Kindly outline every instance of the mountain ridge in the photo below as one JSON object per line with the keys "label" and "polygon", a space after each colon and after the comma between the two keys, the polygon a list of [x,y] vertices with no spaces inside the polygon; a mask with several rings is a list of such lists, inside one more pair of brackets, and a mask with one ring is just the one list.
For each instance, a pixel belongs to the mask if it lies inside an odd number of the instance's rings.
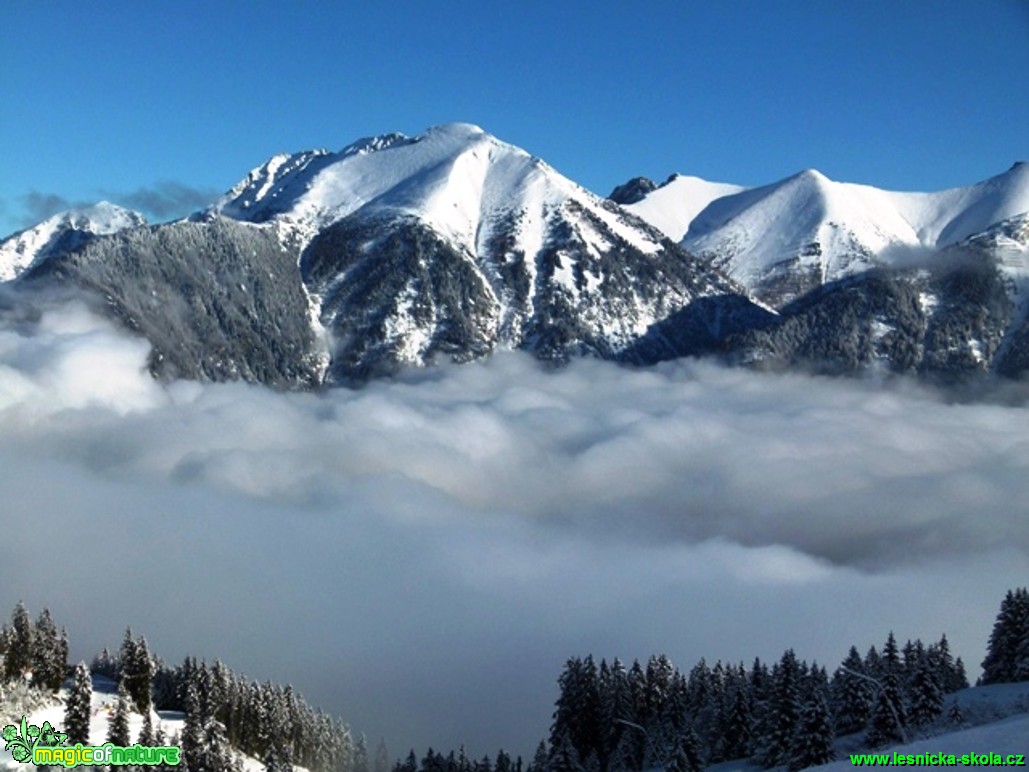
{"label": "mountain ridge", "polygon": [[660,185],[639,177],[613,192],[631,203],[623,205],[597,196],[530,153],[469,124],[445,124],[413,137],[392,133],[357,140],[336,153],[325,149],[275,155],[249,172],[212,206],[174,223],[147,225],[140,215],[115,208],[93,222],[60,215],[0,243],[11,286],[75,286],[102,299],[109,312],[152,343],[151,371],[162,378],[247,379],[287,389],[354,382],[445,359],[464,362],[507,348],[527,350],[547,362],[588,355],[643,365],[681,356],[715,354],[735,363],[856,373],[870,368],[956,378],[993,373],[1016,375],[1029,368],[1029,225],[1029,166],[1023,163],[974,185],[931,193],[898,193],[830,179],[812,168],[756,189],[674,174]]}

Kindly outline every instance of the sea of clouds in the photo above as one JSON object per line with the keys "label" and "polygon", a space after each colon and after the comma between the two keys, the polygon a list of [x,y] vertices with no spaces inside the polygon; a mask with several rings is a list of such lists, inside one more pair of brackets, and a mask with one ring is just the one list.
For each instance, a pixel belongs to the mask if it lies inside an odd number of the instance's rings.
{"label": "sea of clouds", "polygon": [[259,680],[291,681],[312,702],[342,716],[374,744],[383,735],[394,754],[465,745],[476,755],[504,748],[528,755],[548,729],[557,676],[569,656],[641,658],[663,651],[686,670],[698,659],[775,659],[789,646],[833,669],[853,642],[864,650],[894,630],[899,639],[948,636],[974,679],[1001,596],[1029,575],[1029,411],[1017,404],[951,401],[916,385],[762,374],[688,361],[638,371],[588,359],[552,372],[522,354],[504,353],[479,363],[414,371],[358,389],[289,395],[246,384],[157,383],[144,370],[148,347],[73,301],[39,305],[36,312],[0,302],[0,614],[23,598],[34,614],[45,604],[68,626],[76,658],[118,643],[127,624],[173,663],[187,654],[223,661]]}

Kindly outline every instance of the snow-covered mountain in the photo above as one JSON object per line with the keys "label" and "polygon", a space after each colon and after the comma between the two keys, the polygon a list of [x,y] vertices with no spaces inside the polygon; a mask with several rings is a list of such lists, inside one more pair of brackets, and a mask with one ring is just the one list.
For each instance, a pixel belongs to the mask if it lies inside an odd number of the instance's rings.
{"label": "snow-covered mountain", "polygon": [[[331,377],[346,379],[445,357],[464,360],[487,354],[498,346],[529,349],[547,360],[582,353],[637,359],[645,355],[637,344],[655,325],[703,298],[730,297],[723,307],[702,309],[709,334],[732,325],[728,317],[763,313],[742,297],[740,288],[666,239],[658,230],[562,176],[542,160],[467,123],[436,127],[413,139],[395,134],[360,141],[335,154],[322,151],[273,158],[232,189],[209,213],[273,227],[283,241],[299,251],[302,277],[334,342]],[[664,356],[685,353],[674,345]]]}
{"label": "snow-covered mountain", "polygon": [[[441,359],[468,361],[501,347],[525,349],[548,361],[586,354],[641,363],[713,349],[721,337],[752,326],[769,314],[719,271],[684,251],[649,224],[562,176],[542,160],[467,123],[435,127],[416,137],[392,134],[361,140],[336,153],[320,150],[277,156],[252,171],[214,206],[182,222],[119,233],[81,245],[26,272],[26,281],[71,282],[99,293],[129,326],[146,334],[154,345],[154,372],[171,377],[244,378],[300,388],[320,380],[351,381]],[[184,302],[164,303],[172,295]]]}
{"label": "snow-covered mountain", "polygon": [[899,193],[830,180],[812,169],[768,186],[750,188],[675,175],[661,185],[637,177],[611,194],[624,205],[596,196],[531,154],[468,124],[449,124],[410,138],[396,133],[360,140],[337,152],[318,150],[279,155],[254,169],[214,206],[179,222],[142,228],[142,216],[106,204],[51,219],[0,243],[0,279],[19,286],[71,285],[85,290],[152,345],[151,370],[162,377],[253,380],[285,388],[354,381],[440,360],[469,361],[502,348],[519,348],[554,362],[585,354],[638,364],[703,353],[721,353],[731,361],[849,372],[871,368],[955,378],[990,372],[1015,375],[1029,369],[1029,164],[974,185],[933,193]]}
{"label": "snow-covered mountain", "polygon": [[[712,201],[747,190],[742,186],[726,183],[710,182],[697,177],[675,174],[664,183],[646,194],[627,204],[625,208],[659,229],[674,241],[681,242],[693,221]],[[612,194],[613,199],[618,192],[617,188]]]}
{"label": "snow-covered mountain", "polygon": [[41,262],[51,256],[72,250],[94,236],[110,234],[126,229],[146,224],[146,218],[141,214],[104,201],[88,207],[69,210],[55,215],[27,229],[18,232],[0,241],[0,281],[9,281],[28,268]]}
{"label": "snow-covered mountain", "polygon": [[1020,162],[1004,173],[973,185],[930,193],[892,192],[865,185],[836,182],[811,169],[772,184],[750,189],[678,175],[627,208],[694,253],[708,259],[765,301],[780,307],[814,287],[882,265],[905,265],[927,252],[955,244],[988,230],[1002,221],[1029,211],[1029,164]]}

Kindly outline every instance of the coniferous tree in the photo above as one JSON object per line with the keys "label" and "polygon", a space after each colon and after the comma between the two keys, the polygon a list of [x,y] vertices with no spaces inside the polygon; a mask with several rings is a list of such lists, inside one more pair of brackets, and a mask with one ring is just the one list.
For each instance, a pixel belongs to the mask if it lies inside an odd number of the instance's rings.
{"label": "coniferous tree", "polygon": [[580,762],[601,745],[599,728],[600,710],[597,669],[592,656],[588,655],[585,659],[573,658],[567,661],[565,668],[559,679],[560,690],[551,731],[551,748],[559,753],[565,750],[559,747],[558,738],[567,738],[576,754],[576,761]]}
{"label": "coniferous tree", "polygon": [[557,736],[552,742],[551,752],[547,767],[548,772],[585,772],[579,760],[578,753],[573,745],[567,729]]}
{"label": "coniferous tree", "polygon": [[129,706],[129,697],[123,685],[119,685],[117,695],[115,708],[108,722],[107,740],[115,745],[125,747],[130,746],[130,738],[128,718]]}
{"label": "coniferous tree", "polygon": [[962,658],[959,656],[955,659],[954,678],[952,691],[958,691],[969,687],[969,683],[967,678],[966,671]]}
{"label": "coniferous tree", "polygon": [[88,744],[91,713],[92,689],[92,683],[89,671],[84,662],[80,662],[75,668],[72,685],[65,702],[65,711],[63,728],[67,735],[66,743],[71,746],[77,743]]}
{"label": "coniferous tree", "polygon": [[840,736],[863,730],[867,724],[874,704],[875,687],[866,677],[865,665],[856,648],[852,646],[846,658],[834,675],[831,687],[832,700],[836,731]]}
{"label": "coniferous tree", "polygon": [[[353,763],[353,772],[369,772],[369,762],[366,736],[362,733],[360,733],[354,746]],[[463,755],[463,747],[462,749],[462,757]]]}
{"label": "coniferous tree", "polygon": [[136,710],[141,713],[149,711],[152,703],[151,696],[152,681],[155,673],[155,664],[145,637],[141,636],[137,641],[128,641],[128,651],[123,653],[121,664],[121,677],[125,684],[126,690]]}
{"label": "coniferous tree", "polygon": [[1008,591],[1003,601],[990,637],[986,656],[982,663],[983,674],[980,680],[983,685],[1029,680],[1029,607],[1029,591],[1025,588]]}
{"label": "coniferous tree", "polygon": [[155,736],[152,718],[152,712],[148,709],[143,715],[143,723],[137,741],[141,746],[152,746],[156,745]]}
{"label": "coniferous tree", "polygon": [[202,765],[204,718],[201,713],[201,707],[200,700],[195,683],[187,683],[185,689],[185,709],[184,723],[178,743],[181,749],[181,756],[185,763],[186,769],[190,772],[198,772]]}
{"label": "coniferous tree", "polygon": [[882,675],[882,658],[875,646],[871,646],[865,656],[864,661],[864,672],[872,678],[877,679]]}
{"label": "coniferous tree", "polygon": [[817,766],[827,763],[836,757],[833,745],[834,735],[829,709],[821,693],[815,692],[811,699],[806,703],[799,721],[791,750],[788,769],[793,772],[812,766]]}
{"label": "coniferous tree", "polygon": [[704,768],[699,755],[699,740],[695,732],[690,727],[684,734],[680,735],[676,742],[669,762],[665,768],[666,772],[700,772]]}
{"label": "coniferous tree", "polygon": [[638,718],[635,713],[633,699],[626,669],[619,659],[615,658],[610,667],[602,660],[599,673],[600,722],[602,757],[606,769],[612,770],[612,761],[626,728],[625,722],[638,723]]}
{"label": "coniferous tree", "polygon": [[747,686],[742,685],[735,690],[732,697],[729,711],[722,736],[722,744],[721,755],[723,759],[729,760],[749,757],[754,751],[754,721],[750,705],[750,699]]}
{"label": "coniferous tree", "polygon": [[910,688],[910,706],[909,717],[910,723],[916,726],[926,726],[932,723],[941,714],[944,701],[944,695],[939,673],[927,659],[920,663],[916,672],[913,677]]}
{"label": "coniferous tree", "polygon": [[33,626],[25,605],[20,600],[12,613],[12,625],[7,637],[7,644],[4,662],[4,675],[6,680],[10,681],[22,677],[31,668],[33,661]]}
{"label": "coniferous tree", "polygon": [[767,710],[764,717],[765,721],[761,762],[766,767],[780,766],[789,763],[793,739],[800,717],[801,707],[799,690],[803,667],[791,648],[783,656],[772,672],[772,692]]}
{"label": "coniferous tree", "polygon": [[62,653],[60,635],[48,609],[44,608],[40,614],[35,625],[31,664],[33,685],[42,690],[57,692],[62,685],[67,668],[66,655],[62,659]]}
{"label": "coniferous tree", "polygon": [[950,725],[954,727],[963,728],[966,724],[964,715],[956,699],[952,704],[947,715],[947,720]]}
{"label": "coniferous tree", "polygon": [[119,666],[117,658],[112,655],[108,649],[104,647],[101,652],[94,657],[89,667],[91,674],[103,676],[113,679],[117,679],[119,671]]}
{"label": "coniferous tree", "polygon": [[[384,737],[380,739],[376,751],[373,772],[388,772],[389,768],[389,754]],[[498,767],[500,762],[500,756],[498,753]]]}
{"label": "coniferous tree", "polygon": [[886,672],[881,679],[881,687],[878,693],[867,736],[867,743],[874,748],[907,740],[904,730],[906,716],[898,677],[891,672]]}

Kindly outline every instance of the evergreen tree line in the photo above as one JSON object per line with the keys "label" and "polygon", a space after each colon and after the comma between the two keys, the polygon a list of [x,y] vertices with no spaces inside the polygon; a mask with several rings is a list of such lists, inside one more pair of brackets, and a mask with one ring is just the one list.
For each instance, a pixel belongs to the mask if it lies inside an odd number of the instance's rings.
{"label": "evergreen tree line", "polygon": [[[105,649],[87,666],[83,661],[73,668],[68,667],[68,639],[65,629],[58,630],[46,608],[33,624],[25,605],[19,602],[12,613],[11,623],[0,628],[0,653],[3,657],[2,675],[5,682],[24,681],[37,691],[58,692],[70,674],[62,730],[67,733],[67,744],[89,743],[94,675],[117,681],[117,697],[109,716],[106,740],[120,746],[173,744],[181,746],[183,762],[177,769],[189,772],[239,772],[242,768],[233,749],[261,760],[270,772],[291,772],[296,764],[314,772],[389,772],[389,755],[384,743],[380,743],[372,768],[364,735],[353,738],[347,725],[308,705],[293,688],[247,680],[216,660],[212,666],[188,656],[181,666],[169,667],[151,653],[145,637],[134,638],[128,629],[116,655]],[[169,738],[154,724],[152,710],[180,711],[185,715],[181,733]],[[129,714],[134,711],[145,717],[139,737],[130,737]]]}
{"label": "evergreen tree line", "polygon": [[[262,684],[235,673],[218,659],[211,666],[190,656],[174,669],[154,660],[148,672],[139,664],[145,659],[146,645],[143,638],[134,643],[128,631],[121,652],[112,656],[106,649],[94,660],[93,672],[106,675],[117,673],[119,678],[119,695],[124,692],[126,702],[135,701],[133,687],[145,678],[155,709],[184,712],[184,724],[181,736],[170,738],[171,742],[180,745],[187,769],[193,772],[237,769],[229,749],[235,749],[262,761],[270,772],[291,772],[296,764],[316,772],[369,772],[366,742],[363,735],[354,740],[347,725],[308,705],[291,686],[282,687],[266,682]],[[376,772],[388,772],[388,761]]]}
{"label": "evergreen tree line", "polygon": [[[960,726],[964,721],[956,704],[946,717],[941,717],[945,695],[969,686],[962,659],[953,657],[946,636],[926,647],[919,639],[899,647],[891,631],[881,651],[872,646],[863,657],[854,646],[830,678],[825,668],[799,660],[791,648],[771,667],[756,659],[751,667],[716,662],[712,668],[703,659],[685,675],[664,656],[652,656],[645,667],[635,660],[628,669],[617,659],[597,665],[592,656],[570,659],[558,680],[559,692],[549,739],[541,742],[525,772],[632,772],[646,768],[663,768],[671,772],[685,772],[723,761],[743,758],[765,767],[785,766],[794,771],[832,760],[835,736],[864,732],[867,745],[879,747],[909,739],[910,734],[941,720]],[[989,643],[980,684],[1029,680],[1029,592],[1024,588],[1006,593]],[[499,750],[496,760],[469,761],[463,749],[443,755],[430,749],[420,763],[414,751],[393,767],[393,772],[522,772],[522,762]]]}
{"label": "evergreen tree line", "polygon": [[478,761],[469,759],[463,746],[456,753],[452,751],[445,755],[430,748],[419,764],[413,749],[405,760],[398,760],[393,767],[393,772],[523,772],[523,762],[520,756],[514,759],[503,750],[498,751],[495,762],[487,755]]}
{"label": "evergreen tree line", "polygon": [[798,659],[792,648],[770,667],[757,658],[751,667],[702,660],[685,675],[663,655],[650,657],[645,667],[636,660],[627,668],[618,660],[596,664],[592,656],[569,659],[558,681],[560,690],[549,739],[548,772],[625,772],[658,767],[681,772],[728,760],[747,758],[767,768],[784,765],[796,770],[832,760],[834,736],[866,731],[868,744],[878,746],[903,739],[907,728],[928,726],[941,715],[944,695],[968,686],[962,661],[952,657],[946,637],[926,647],[919,639],[900,648],[891,632],[881,652],[873,646],[863,658],[854,647],[830,678],[824,667]]}

